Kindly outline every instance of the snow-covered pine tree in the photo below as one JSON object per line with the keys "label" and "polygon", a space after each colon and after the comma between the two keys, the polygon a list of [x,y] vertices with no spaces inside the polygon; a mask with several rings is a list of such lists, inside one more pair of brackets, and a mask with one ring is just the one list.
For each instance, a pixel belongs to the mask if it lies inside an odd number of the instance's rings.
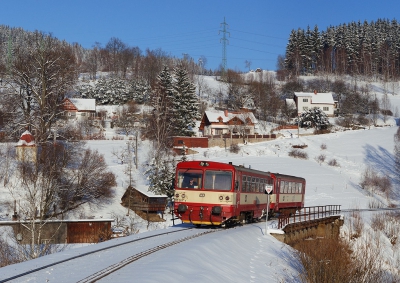
{"label": "snow-covered pine tree", "polygon": [[187,72],[181,64],[174,71],[174,79],[173,83],[174,95],[172,103],[174,119],[175,122],[173,131],[174,135],[183,136],[191,136],[194,134],[193,129],[195,125],[196,120],[200,119],[200,115],[198,109],[199,106],[195,91],[196,89],[194,84],[189,80]]}
{"label": "snow-covered pine tree", "polygon": [[154,141],[154,150],[157,154],[170,148],[170,137],[172,133],[173,126],[175,122],[172,109],[173,92],[172,77],[167,66],[166,65],[158,76],[156,85],[152,93],[151,102],[153,109],[152,113],[148,121],[147,136]]}
{"label": "snow-covered pine tree", "polygon": [[129,101],[135,100],[137,94],[135,92],[131,85],[126,80],[118,79],[101,79],[96,82],[83,85],[80,86],[78,90],[81,94],[82,98],[92,98],[96,99],[97,104],[108,105],[113,105],[124,104]]}
{"label": "snow-covered pine tree", "polygon": [[330,124],[327,116],[325,112],[323,112],[320,108],[316,107],[313,108],[308,110],[302,113],[301,114],[299,118],[300,126],[303,127],[313,127],[319,130],[320,129],[324,129],[328,128]]}
{"label": "snow-covered pine tree", "polygon": [[169,159],[153,158],[152,162],[149,164],[149,168],[145,173],[149,181],[149,191],[150,191],[156,194],[163,194],[169,196],[167,197],[172,197],[174,193],[174,188],[173,183],[175,175],[175,163],[173,159]]}

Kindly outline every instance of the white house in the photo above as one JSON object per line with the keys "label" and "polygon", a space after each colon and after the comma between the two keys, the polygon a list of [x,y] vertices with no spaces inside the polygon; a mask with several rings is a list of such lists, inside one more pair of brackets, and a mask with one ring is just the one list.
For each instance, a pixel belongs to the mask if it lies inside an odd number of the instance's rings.
{"label": "white house", "polygon": [[294,92],[294,101],[296,105],[298,113],[299,114],[310,109],[315,107],[319,108],[329,116],[331,117],[334,116],[334,111],[336,106],[331,92],[325,93],[317,93],[317,90],[312,93],[304,92]]}

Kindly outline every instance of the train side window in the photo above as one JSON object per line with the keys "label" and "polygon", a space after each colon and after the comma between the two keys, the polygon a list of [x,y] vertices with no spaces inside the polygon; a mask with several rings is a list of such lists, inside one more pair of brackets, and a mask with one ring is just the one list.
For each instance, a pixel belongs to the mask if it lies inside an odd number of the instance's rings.
{"label": "train side window", "polygon": [[302,185],[304,184],[300,183],[299,184],[299,193],[303,193]]}
{"label": "train side window", "polygon": [[250,192],[251,192],[251,177],[249,176],[247,176],[247,190],[245,191]]}
{"label": "train side window", "polygon": [[255,186],[255,192],[259,192],[260,182],[259,178],[256,178],[256,179],[255,183],[256,181]]}
{"label": "train side window", "polygon": [[246,185],[247,181],[246,183],[247,178],[248,177],[244,176],[242,178],[242,191],[245,192],[246,190]]}
{"label": "train side window", "polygon": [[284,181],[281,181],[280,184],[280,193],[284,193]]}

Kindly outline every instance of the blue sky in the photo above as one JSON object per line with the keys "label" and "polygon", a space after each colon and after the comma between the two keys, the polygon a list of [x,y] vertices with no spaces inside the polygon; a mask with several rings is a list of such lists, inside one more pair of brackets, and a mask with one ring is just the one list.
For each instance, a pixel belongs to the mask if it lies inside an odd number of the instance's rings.
{"label": "blue sky", "polygon": [[292,29],[306,29],[308,25],[313,29],[316,24],[320,30],[324,30],[330,25],[334,26],[355,21],[375,21],[379,19],[395,19],[400,10],[400,1],[396,0],[373,1],[369,0],[338,0],[334,1],[318,0],[244,0],[240,1],[234,0],[226,1],[212,0],[149,0],[145,1],[129,0],[116,0],[112,1],[100,0],[70,0],[66,1],[50,0],[2,0],[0,8],[0,24],[21,28],[31,31],[38,30],[52,34],[58,38],[71,42],[77,42],[84,47],[90,48],[98,41],[104,47],[111,37],[117,37],[130,46],[137,46],[142,50],[160,48],[172,56],[180,58],[187,54],[197,62],[201,55],[207,58],[206,69],[216,69],[222,63],[222,25],[225,16],[228,32],[227,36],[228,42],[226,49],[228,68],[245,71],[245,60],[251,61],[251,69],[260,68],[270,70],[276,70],[277,55],[284,55],[289,34]]}

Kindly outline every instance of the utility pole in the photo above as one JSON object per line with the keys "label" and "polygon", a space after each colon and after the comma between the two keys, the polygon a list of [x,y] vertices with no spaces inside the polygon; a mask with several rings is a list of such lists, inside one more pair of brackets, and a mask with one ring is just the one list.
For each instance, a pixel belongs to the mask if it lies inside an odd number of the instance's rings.
{"label": "utility pole", "polygon": [[225,37],[227,33],[230,37],[230,31],[229,33],[226,29],[228,25],[225,20],[225,16],[224,18],[224,22],[219,25],[222,26],[222,30],[219,31],[219,35],[221,31],[223,33],[223,37],[220,40],[220,42],[222,42],[223,49],[222,50],[222,74],[225,75],[226,70],[227,66],[226,47],[227,41],[229,44],[229,40]]}

